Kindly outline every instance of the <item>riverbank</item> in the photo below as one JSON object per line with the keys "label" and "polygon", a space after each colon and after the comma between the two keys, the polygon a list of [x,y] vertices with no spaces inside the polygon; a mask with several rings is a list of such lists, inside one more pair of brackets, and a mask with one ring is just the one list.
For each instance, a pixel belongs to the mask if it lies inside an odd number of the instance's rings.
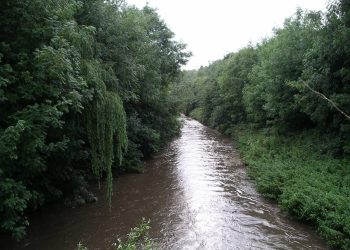
{"label": "riverbank", "polygon": [[332,138],[315,131],[286,136],[279,135],[269,132],[238,128],[235,132],[235,136],[238,142],[240,151],[244,161],[248,167],[248,173],[255,181],[259,192],[266,197],[276,200],[282,208],[294,217],[298,219],[314,225],[319,233],[324,237],[331,246],[340,249],[350,249],[350,211],[349,207],[350,201],[350,159],[338,159],[332,155],[336,153],[336,144],[332,145]]}

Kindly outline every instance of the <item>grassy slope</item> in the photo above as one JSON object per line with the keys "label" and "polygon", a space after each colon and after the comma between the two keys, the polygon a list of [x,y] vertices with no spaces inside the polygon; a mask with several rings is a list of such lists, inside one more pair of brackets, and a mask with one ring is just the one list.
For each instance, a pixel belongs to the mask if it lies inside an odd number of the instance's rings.
{"label": "grassy slope", "polygon": [[331,143],[331,137],[312,132],[290,136],[283,136],[272,133],[242,129],[237,129],[235,134],[239,143],[239,147],[244,160],[248,166],[249,175],[256,181],[258,191],[267,197],[277,200],[282,208],[298,219],[314,224],[322,236],[334,247],[341,249],[350,249],[350,159],[338,159],[332,156],[330,152],[336,151],[337,145]]}

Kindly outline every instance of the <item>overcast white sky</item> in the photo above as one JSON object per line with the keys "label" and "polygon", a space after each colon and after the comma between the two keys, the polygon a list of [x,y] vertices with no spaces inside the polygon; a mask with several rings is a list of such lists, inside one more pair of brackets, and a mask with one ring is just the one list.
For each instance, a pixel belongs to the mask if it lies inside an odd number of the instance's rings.
{"label": "overcast white sky", "polygon": [[298,6],[304,9],[325,11],[329,0],[125,0],[129,3],[141,8],[148,2],[150,6],[156,8],[162,19],[166,22],[168,26],[176,35],[176,39],[187,44],[189,49],[194,54],[184,69],[196,69],[211,62],[221,58],[228,53],[234,52],[247,45],[250,41],[255,43],[268,36],[271,36],[273,27],[282,27],[284,19],[295,13]]}

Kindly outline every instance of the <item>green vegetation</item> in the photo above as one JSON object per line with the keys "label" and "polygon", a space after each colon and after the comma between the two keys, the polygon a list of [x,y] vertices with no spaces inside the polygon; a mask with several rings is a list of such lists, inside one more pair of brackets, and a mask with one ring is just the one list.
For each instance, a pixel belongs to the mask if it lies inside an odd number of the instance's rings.
{"label": "green vegetation", "polygon": [[334,142],[332,138],[317,131],[310,131],[298,134],[293,137],[252,130],[241,129],[236,131],[241,151],[245,162],[249,167],[249,175],[256,181],[258,190],[266,197],[277,200],[283,209],[287,211],[296,218],[316,225],[319,231],[332,246],[339,248],[348,249],[350,245],[350,211],[349,207],[350,201],[350,158],[335,159],[327,150],[332,147]]}
{"label": "green vegetation", "polygon": [[[117,238],[118,243],[111,244],[116,248],[113,249],[120,250],[130,250],[143,249],[148,250],[155,249],[155,244],[150,238],[148,234],[149,234],[150,227],[150,223],[149,219],[148,221],[143,218],[140,224],[136,227],[131,229],[127,237],[124,241],[118,238],[118,240]],[[88,250],[88,248],[86,247],[80,242],[77,247],[77,250]]]}
{"label": "green vegetation", "polygon": [[152,240],[150,238],[148,234],[150,229],[150,220],[147,221],[143,218],[140,224],[140,225],[132,229],[128,235],[128,236],[124,243],[121,239],[118,239],[118,244],[116,244],[116,249],[119,250],[129,250],[144,249],[149,250],[154,249],[154,244]]}
{"label": "green vegetation", "polygon": [[284,209],[297,218],[313,224],[332,246],[341,249],[350,249],[350,167],[350,43],[350,1],[340,0],[331,2],[326,13],[297,10],[296,14],[286,20],[283,27],[274,30],[274,36],[256,45],[252,45],[230,54],[206,67],[193,71],[183,72],[181,81],[172,87],[172,94],[178,97],[177,106],[179,110],[224,133],[232,136],[238,140],[240,149],[249,169],[249,173],[256,181],[258,190],[265,196],[277,200]]}
{"label": "green vegetation", "polygon": [[127,5],[121,0],[5,0],[0,2],[0,196],[0,232],[10,233],[16,239],[22,238],[29,223],[26,214],[50,202],[61,200],[72,206],[95,200],[87,184],[106,177],[108,185],[107,192],[110,200],[112,193],[112,170],[119,172],[140,167],[142,159],[159,150],[170,137],[177,133],[179,127],[173,102],[169,96],[169,84],[175,81],[182,66],[189,56],[184,45],[175,41],[172,33],[154,10],[146,6],[142,10]]}

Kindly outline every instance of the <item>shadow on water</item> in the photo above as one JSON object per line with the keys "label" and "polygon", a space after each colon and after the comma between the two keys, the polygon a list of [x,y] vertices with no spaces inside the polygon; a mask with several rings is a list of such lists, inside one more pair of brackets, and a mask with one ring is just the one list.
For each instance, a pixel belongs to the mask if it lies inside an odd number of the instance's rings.
{"label": "shadow on water", "polygon": [[176,139],[159,155],[146,163],[147,167],[144,174],[131,174],[120,177],[114,181],[114,193],[111,213],[105,200],[105,189],[96,190],[100,202],[73,209],[58,207],[34,215],[27,238],[19,244],[10,243],[5,245],[5,249],[19,249],[52,250],[73,249],[80,240],[91,249],[110,249],[117,235],[124,236],[133,227],[139,223],[142,217],[151,219],[151,237],[157,241],[161,249],[326,249],[325,244],[310,227],[295,222],[285,217],[275,205],[261,198],[255,190],[253,185],[246,175],[245,169],[231,140],[189,118],[185,118],[181,136]]}

